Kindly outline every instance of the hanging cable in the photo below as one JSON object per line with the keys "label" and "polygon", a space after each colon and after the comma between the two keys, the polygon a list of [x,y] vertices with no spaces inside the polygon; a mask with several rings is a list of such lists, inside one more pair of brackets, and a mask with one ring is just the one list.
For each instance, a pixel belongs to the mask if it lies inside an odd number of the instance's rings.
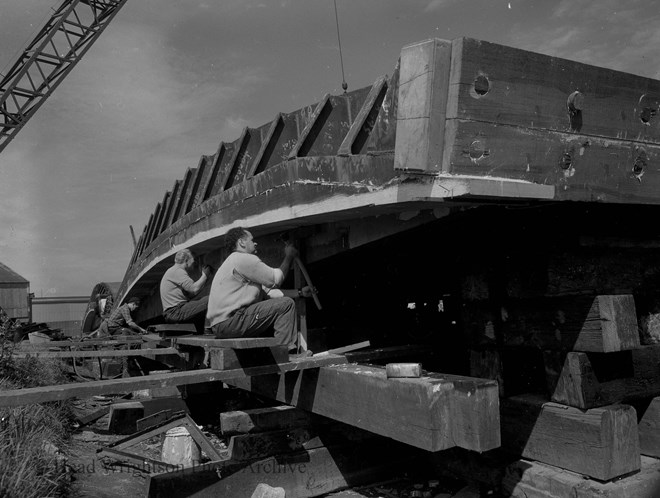
{"label": "hanging cable", "polygon": [[341,68],[342,76],[342,88],[346,94],[348,86],[345,80],[343,60],[341,43],[339,27],[338,15],[337,8],[337,4],[336,0],[334,0],[334,5],[336,21],[336,25],[338,41]]}

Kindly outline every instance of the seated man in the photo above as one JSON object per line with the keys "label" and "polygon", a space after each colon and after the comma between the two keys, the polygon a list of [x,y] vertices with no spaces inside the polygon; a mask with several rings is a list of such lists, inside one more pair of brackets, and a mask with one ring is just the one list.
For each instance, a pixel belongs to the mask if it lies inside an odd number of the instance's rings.
{"label": "seated man", "polygon": [[274,329],[274,337],[278,339],[280,344],[288,346],[290,351],[296,349],[297,335],[295,303],[291,297],[296,295],[310,297],[312,293],[310,287],[305,287],[299,291],[293,290],[284,291],[277,289],[283,282],[292,262],[298,253],[292,245],[285,245],[285,256],[279,268],[269,267],[256,256],[256,246],[251,233],[243,228],[239,227],[229,230],[226,236],[226,246],[231,252],[216,273],[211,286],[207,316],[212,331],[217,338],[259,337],[268,335],[270,329]]}
{"label": "seated man", "polygon": [[140,299],[132,296],[126,304],[118,307],[113,311],[109,315],[101,324],[98,329],[89,334],[87,337],[102,337],[110,335],[134,335],[134,332],[142,333],[146,333],[147,331],[135,323],[130,313],[134,311],[140,306]]}
{"label": "seated man", "polygon": [[203,289],[212,270],[210,266],[204,266],[200,277],[195,281],[191,276],[195,264],[195,260],[190,250],[184,249],[176,252],[174,265],[167,270],[161,279],[160,292],[164,318],[167,323],[194,323],[199,334],[204,332],[204,323],[208,301],[208,295],[196,300],[192,299]]}

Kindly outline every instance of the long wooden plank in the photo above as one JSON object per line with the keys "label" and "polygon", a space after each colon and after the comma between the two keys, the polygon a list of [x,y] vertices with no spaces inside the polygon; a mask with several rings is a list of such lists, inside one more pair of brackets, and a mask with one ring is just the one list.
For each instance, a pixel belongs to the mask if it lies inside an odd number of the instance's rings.
{"label": "long wooden plank", "polygon": [[225,381],[246,376],[254,376],[288,372],[320,367],[330,365],[339,365],[347,362],[346,358],[341,356],[318,358],[309,358],[287,363],[225,371],[206,369],[144,376],[101,381],[96,381],[74,384],[67,384],[12,390],[0,391],[0,407],[8,407],[75,398],[83,398],[97,395],[156,388],[169,387],[217,381]]}
{"label": "long wooden plank", "polygon": [[76,340],[76,341],[71,340],[51,341],[33,344],[31,343],[21,344],[19,349],[15,350],[18,352],[28,352],[34,350],[40,350],[57,347],[64,347],[75,348],[95,346],[114,346],[131,344],[140,344],[144,342],[143,338],[141,336],[132,338],[128,337],[109,340],[105,339]]}
{"label": "long wooden plank", "polygon": [[128,357],[154,355],[160,356],[165,355],[180,355],[179,351],[175,348],[152,348],[148,349],[114,350],[99,350],[77,351],[47,351],[19,352],[13,353],[12,357],[21,358],[63,358],[99,358]]}
{"label": "long wooden plank", "polygon": [[605,481],[639,470],[641,465],[636,412],[630,405],[616,405],[584,411],[555,403],[547,402],[542,397],[525,395],[501,400],[502,447],[520,456],[559,467]]}
{"label": "long wooden plank", "polygon": [[172,338],[172,345],[181,345],[194,346],[206,348],[220,348],[243,349],[247,349],[269,347],[275,347],[279,345],[278,339],[271,337],[239,338],[220,339],[210,336],[197,336],[193,337],[182,337]]}
{"label": "long wooden plank", "polygon": [[387,379],[385,369],[361,365],[343,365],[335,367],[325,367],[311,372],[299,372],[282,376],[276,375],[229,380],[227,383],[263,396],[373,432],[430,451],[436,451],[457,446],[478,451],[493,449],[500,445],[498,389],[495,381],[435,373],[418,379]]}

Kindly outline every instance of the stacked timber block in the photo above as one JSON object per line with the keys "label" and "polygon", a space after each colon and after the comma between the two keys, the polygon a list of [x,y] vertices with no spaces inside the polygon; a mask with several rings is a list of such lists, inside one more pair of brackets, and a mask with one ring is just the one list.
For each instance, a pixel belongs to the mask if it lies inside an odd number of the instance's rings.
{"label": "stacked timber block", "polygon": [[273,364],[285,363],[289,361],[289,356],[287,347],[278,344],[277,340],[272,337],[242,338],[228,339],[217,339],[211,336],[199,336],[195,337],[181,337],[174,340],[178,348],[204,350],[208,355],[208,363],[211,368],[217,370],[231,370]]}
{"label": "stacked timber block", "polygon": [[600,296],[521,301],[510,307],[502,328],[510,336],[522,330],[534,339],[537,348],[527,345],[518,347],[528,359],[533,356],[535,365],[542,365],[545,372],[545,385],[534,394],[514,393],[506,381],[516,376],[506,373],[518,367],[511,352],[516,347],[475,349],[471,358],[471,375],[483,375],[503,381],[500,390],[508,396],[501,400],[502,448],[514,455],[577,473],[601,481],[610,481],[641,470],[641,455],[659,456],[660,450],[660,437],[656,435],[660,422],[660,393],[660,346],[640,346],[634,301],[631,295],[598,295]]}

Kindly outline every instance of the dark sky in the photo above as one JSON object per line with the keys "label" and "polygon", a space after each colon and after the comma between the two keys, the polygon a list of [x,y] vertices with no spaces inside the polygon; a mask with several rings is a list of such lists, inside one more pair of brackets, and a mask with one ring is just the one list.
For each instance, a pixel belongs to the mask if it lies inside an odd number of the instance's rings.
{"label": "dark sky", "polygon": [[[320,100],[325,93],[342,93],[333,0],[129,0],[95,45],[0,157],[0,260],[29,280],[36,295],[88,295],[96,282],[122,280],[132,252],[129,224],[139,234],[166,190],[191,167],[196,166],[202,154],[214,154],[220,141],[235,141],[245,126],[259,126],[272,120],[278,111],[288,112]],[[492,1],[488,0],[337,0],[346,78],[350,90],[370,85],[381,75],[391,74],[403,45],[434,37],[450,39],[466,36],[660,79],[660,10],[653,0]],[[0,9],[0,68],[3,72],[60,1],[46,0],[3,0]]]}

